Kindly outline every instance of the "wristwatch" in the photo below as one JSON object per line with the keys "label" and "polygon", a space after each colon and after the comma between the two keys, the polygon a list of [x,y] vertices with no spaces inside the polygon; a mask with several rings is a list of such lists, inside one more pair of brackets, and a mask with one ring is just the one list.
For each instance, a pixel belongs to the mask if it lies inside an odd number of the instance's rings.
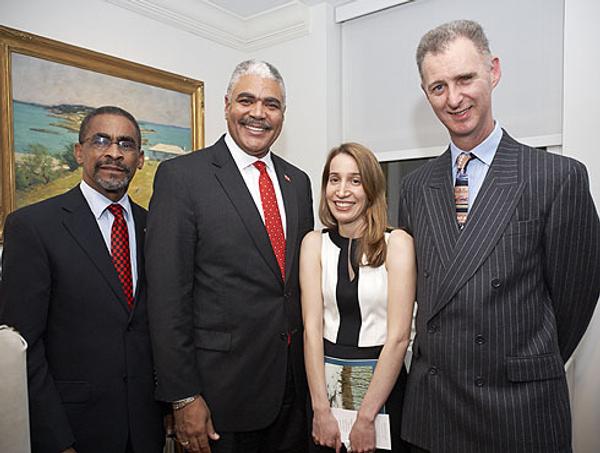
{"label": "wristwatch", "polygon": [[174,410],[180,410],[194,401],[198,398],[197,394],[196,396],[189,397],[179,400],[172,402],[173,411]]}

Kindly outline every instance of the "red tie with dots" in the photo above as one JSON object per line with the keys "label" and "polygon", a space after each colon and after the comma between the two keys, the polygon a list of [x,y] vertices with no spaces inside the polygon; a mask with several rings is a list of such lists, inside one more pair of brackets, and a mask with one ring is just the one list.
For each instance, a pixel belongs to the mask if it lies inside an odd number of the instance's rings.
{"label": "red tie with dots", "polygon": [[259,171],[259,188],[266,229],[275,255],[281,272],[282,279],[285,280],[285,262],[286,244],[281,217],[273,185],[272,181],[267,172],[266,165],[263,161],[257,161],[253,164]]}
{"label": "red tie with dots", "polygon": [[132,277],[130,255],[128,227],[124,218],[122,205],[117,204],[110,204],[107,209],[113,214],[114,218],[111,230],[111,252],[113,264],[116,270],[128,303],[130,310],[134,303],[132,287]]}

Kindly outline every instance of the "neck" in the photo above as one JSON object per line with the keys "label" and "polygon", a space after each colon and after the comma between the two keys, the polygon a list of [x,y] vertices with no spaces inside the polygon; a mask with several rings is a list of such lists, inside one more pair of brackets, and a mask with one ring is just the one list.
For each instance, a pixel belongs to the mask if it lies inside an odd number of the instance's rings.
{"label": "neck", "polygon": [[364,230],[364,221],[361,220],[360,222],[358,221],[352,223],[346,224],[338,224],[338,233],[343,237],[347,238],[356,239],[362,237]]}
{"label": "neck", "polygon": [[466,151],[470,151],[485,141],[490,135],[493,131],[495,126],[493,119],[491,119],[489,123],[478,133],[474,136],[463,136],[451,137],[454,144],[461,150]]}

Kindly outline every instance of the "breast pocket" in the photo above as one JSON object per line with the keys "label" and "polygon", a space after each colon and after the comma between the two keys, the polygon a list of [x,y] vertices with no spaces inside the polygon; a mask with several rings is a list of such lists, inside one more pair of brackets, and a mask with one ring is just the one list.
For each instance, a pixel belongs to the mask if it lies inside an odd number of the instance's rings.
{"label": "breast pocket", "polygon": [[541,242],[542,226],[544,225],[540,219],[531,219],[533,220],[519,221],[509,223],[502,237],[505,244],[508,250],[514,250],[522,256],[529,254],[537,248]]}

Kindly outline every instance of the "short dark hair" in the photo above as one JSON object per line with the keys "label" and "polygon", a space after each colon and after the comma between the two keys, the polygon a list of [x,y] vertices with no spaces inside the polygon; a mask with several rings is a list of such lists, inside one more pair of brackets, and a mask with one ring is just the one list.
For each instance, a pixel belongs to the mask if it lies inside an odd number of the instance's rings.
{"label": "short dark hair", "polygon": [[141,131],[138,123],[134,116],[120,107],[114,106],[101,106],[87,114],[81,123],[79,133],[79,143],[82,145],[86,137],[90,121],[96,116],[105,114],[122,116],[129,120],[135,128],[137,136],[137,143],[141,148]]}

